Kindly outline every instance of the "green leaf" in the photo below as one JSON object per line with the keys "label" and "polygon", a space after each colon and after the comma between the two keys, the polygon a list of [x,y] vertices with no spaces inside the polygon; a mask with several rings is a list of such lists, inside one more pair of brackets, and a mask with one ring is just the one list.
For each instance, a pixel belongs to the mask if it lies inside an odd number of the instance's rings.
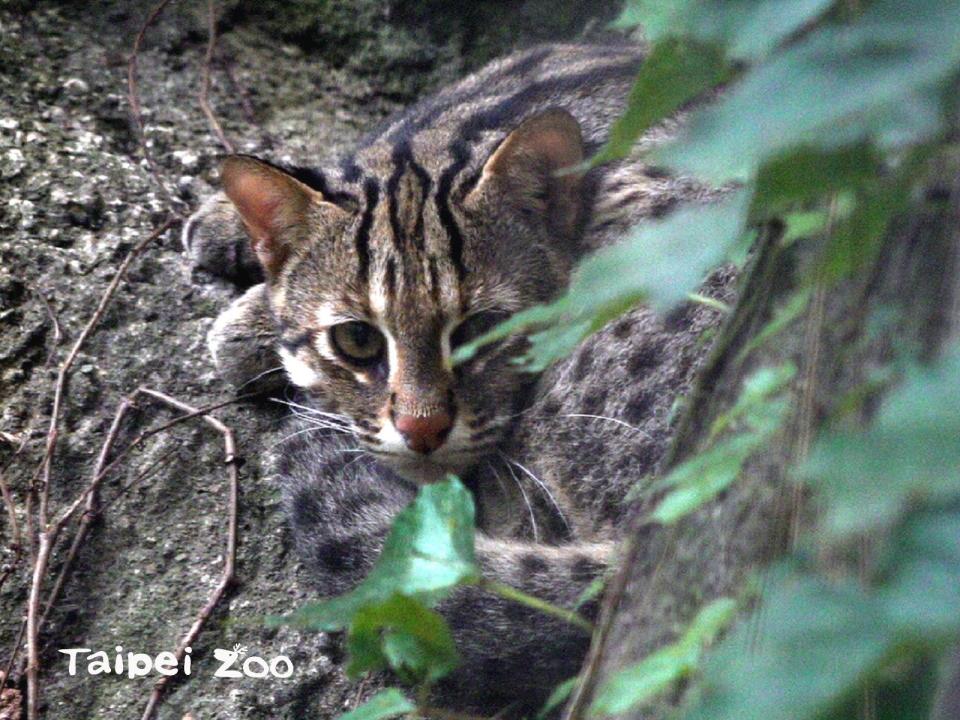
{"label": "green leaf", "polygon": [[811,294],[809,289],[802,289],[792,293],[787,301],[782,307],[778,308],[774,316],[744,347],[738,355],[738,363],[743,361],[751,352],[762,346],[769,340],[777,335],[790,325],[806,310]]}
{"label": "green leaf", "polygon": [[287,617],[273,620],[274,624],[286,623],[313,629],[332,631],[347,627],[356,613],[366,606],[387,602],[396,594],[414,598],[429,604],[435,603],[460,584],[475,582],[480,578],[474,552],[474,508],[472,496],[459,480],[452,478],[422,487],[413,503],[396,517],[378,561],[365,580],[350,593],[328,600],[309,604]]}
{"label": "green leaf", "polygon": [[614,23],[615,28],[626,29],[642,25],[646,38],[655,41],[667,35],[677,34],[682,28],[681,24],[684,11],[688,10],[694,0],[627,0],[619,17]]}
{"label": "green leaf", "polygon": [[762,166],[757,179],[753,203],[754,212],[762,211],[764,215],[786,209],[798,202],[825,196],[825,194],[873,184],[882,171],[883,164],[880,155],[872,146],[863,143],[834,150],[806,147],[798,148],[773,158]]}
{"label": "green leaf", "polygon": [[668,38],[657,44],[641,66],[630,93],[626,111],[612,127],[608,141],[589,162],[596,165],[629,155],[637,139],[656,123],[672,115],[685,103],[721,82],[728,74],[727,66],[721,54],[712,47]]}
{"label": "green leaf", "polygon": [[386,602],[361,608],[354,616],[348,636],[348,650],[351,658],[347,670],[348,676],[355,677],[365,672],[391,668],[403,680],[412,684],[432,683],[446,675],[457,666],[459,659],[450,630],[441,616],[416,601],[401,595],[394,595]]}
{"label": "green leaf", "polygon": [[856,687],[869,668],[877,666],[885,656],[887,648],[882,608],[853,583],[832,584],[792,571],[780,570],[768,582],[763,603],[763,632],[761,642],[751,643],[754,624],[746,621],[720,644],[704,666],[700,691],[701,703],[692,711],[684,714],[685,720],[797,720],[815,717],[845,696],[847,688]]}
{"label": "green leaf", "polygon": [[796,366],[791,362],[776,366],[759,368],[744,380],[741,391],[732,407],[714,420],[708,438],[712,440],[738,420],[745,418],[752,427],[756,428],[762,420],[762,407],[770,398],[784,390],[796,375]]}
{"label": "green leaf", "polygon": [[636,665],[620,670],[607,680],[597,691],[588,711],[588,717],[593,718],[624,713],[657,695],[696,670],[699,664],[702,648],[712,643],[719,632],[728,625],[734,616],[736,605],[730,598],[721,598],[702,608],[682,637],[676,642],[666,646],[655,652]]}
{"label": "green leaf", "polygon": [[832,0],[728,0],[721,2],[710,0],[702,0],[694,3],[685,16],[685,28],[688,33],[702,42],[711,42],[725,47],[729,56],[746,60],[757,60],[768,54],[797,31],[815,20],[833,4]]}
{"label": "green leaf", "polygon": [[737,479],[744,463],[763,443],[753,433],[731,437],[696,455],[676,467],[660,482],[661,486],[674,488],[659,503],[652,514],[654,520],[663,524],[673,524],[710,501]]}
{"label": "green leaf", "polygon": [[700,610],[685,633],[681,641],[682,645],[701,647],[712,645],[720,632],[729,625],[733,618],[736,610],[736,602],[729,598],[718,598]]}
{"label": "green leaf", "polygon": [[379,692],[366,703],[340,716],[338,720],[386,720],[414,712],[417,708],[397,689],[392,688]]}
{"label": "green leaf", "polygon": [[642,26],[646,39],[657,41],[665,37],[688,36],[701,42],[714,44],[725,48],[731,57],[756,59],[768,53],[790,36],[815,19],[832,5],[831,0],[728,0],[722,3],[700,0],[628,0],[614,27],[624,28]]}
{"label": "green leaf", "polygon": [[[895,546],[884,564],[890,579],[878,594],[885,607],[890,628],[905,640],[924,636],[945,647],[960,630],[960,513],[954,509],[929,509],[912,513],[898,529]],[[960,487],[952,495],[960,498]]]}
{"label": "green leaf", "polygon": [[578,597],[574,605],[573,609],[577,611],[586,604],[598,598],[603,594],[606,584],[606,577],[602,576],[593,579],[590,583],[581,593]]}
{"label": "green leaf", "polygon": [[[954,643],[960,631],[960,513],[956,500],[947,508],[915,510],[890,536],[890,547],[873,580],[866,585],[856,580],[827,581],[798,566],[782,566],[769,578],[760,614],[764,629],[761,642],[752,644],[753,623],[746,623],[725,639],[706,663],[699,702],[683,716],[688,720],[790,720],[852,717],[852,697],[868,682],[888,704],[881,718],[926,717],[918,711],[930,703],[936,683],[916,683],[921,669],[928,674]],[[899,714],[888,712],[904,702]]]}
{"label": "green leaf", "polygon": [[870,263],[879,252],[889,224],[893,217],[904,208],[909,197],[912,173],[904,172],[883,183],[869,188],[858,196],[856,206],[852,213],[838,221],[827,239],[826,247],[822,255],[820,271],[822,277],[832,280],[847,276]]}
{"label": "green leaf", "polygon": [[552,304],[533,307],[514,316],[491,331],[459,349],[454,355],[454,362],[462,362],[473,356],[480,347],[518,332],[540,329],[530,337],[530,348],[525,358],[528,369],[539,370],[567,354],[586,337],[642,300],[649,301],[655,309],[663,311],[686,299],[687,294],[699,285],[708,271],[723,261],[725,255],[739,238],[746,212],[748,196],[743,190],[730,193],[725,200],[711,205],[685,208],[660,221],[638,226],[626,241],[595,253],[578,266],[566,295]]}
{"label": "green leaf", "polygon": [[822,522],[824,529],[835,536],[859,533],[891,524],[906,510],[912,498],[939,500],[955,496],[960,490],[960,441],[960,353],[954,352],[935,367],[913,371],[899,388],[889,396],[872,426],[864,432],[835,431],[819,439],[799,475],[821,492],[828,506]]}
{"label": "green leaf", "polygon": [[579,680],[579,676],[575,676],[563,682],[554,689],[542,707],[535,716],[535,720],[544,720],[555,710],[565,703],[575,688]]}
{"label": "green leaf", "polygon": [[[797,371],[791,362],[781,366],[760,369],[747,378],[735,404],[714,421],[708,439],[708,446],[675,467],[656,484],[656,488],[671,488],[670,492],[660,501],[652,514],[654,520],[663,524],[673,524],[710,501],[737,479],[747,459],[765,445],[779,428],[788,410],[787,399],[774,397],[786,388]],[[738,432],[718,441],[717,437],[726,430],[739,424],[746,426]]]}
{"label": "green leaf", "polygon": [[931,126],[931,111],[926,109],[916,117],[898,107],[920,93],[932,103],[938,101],[930,89],[950,78],[960,62],[960,5],[953,0],[917,0],[908,4],[897,0],[876,0],[849,26],[824,26],[751,71],[717,103],[694,114],[687,130],[675,143],[654,153],[662,163],[714,180],[749,179],[766,160],[800,145],[828,148],[864,141],[872,136],[889,137],[893,130],[915,143],[939,130],[940,123]]}

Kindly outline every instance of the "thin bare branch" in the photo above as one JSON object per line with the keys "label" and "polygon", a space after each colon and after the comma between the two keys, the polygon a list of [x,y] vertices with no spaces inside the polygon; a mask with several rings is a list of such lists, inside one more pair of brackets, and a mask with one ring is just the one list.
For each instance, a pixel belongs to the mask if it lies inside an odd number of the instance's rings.
{"label": "thin bare branch", "polygon": [[[220,581],[209,597],[196,619],[179,643],[175,652],[178,664],[183,658],[186,648],[192,644],[224,595],[234,581],[237,535],[238,473],[238,460],[233,432],[223,423],[211,415],[203,415],[204,422],[223,435],[225,455],[224,460],[228,475],[228,525],[224,567]],[[160,702],[170,677],[164,676],[157,680],[142,716],[142,720],[151,720]],[[139,391],[162,403],[188,413],[198,413],[198,409],[157,391],[141,387]]]}
{"label": "thin bare branch", "polygon": [[[51,553],[61,530],[69,518],[62,515],[58,522],[50,524],[49,501],[52,464],[58,441],[61,409],[65,397],[67,381],[75,361],[90,335],[102,319],[120,284],[125,277],[131,264],[149,244],[179,222],[179,218],[170,218],[133,248],[123,260],[103,294],[97,308],[82,330],[59,369],[54,392],[54,397],[44,454],[34,478],[40,477],[40,487],[36,488],[33,482],[27,500],[27,520],[33,546],[33,566],[27,608],[26,637],[27,647],[27,720],[35,720],[37,716],[39,695],[38,681],[40,664],[39,657],[40,601]],[[36,528],[33,519],[33,495],[39,493]]]}
{"label": "thin bare branch", "polygon": [[162,0],[151,12],[141,27],[135,38],[131,54],[128,60],[127,84],[128,88],[128,103],[131,110],[131,114],[137,129],[139,146],[150,171],[170,211],[179,216],[179,206],[167,189],[160,175],[159,169],[147,145],[138,85],[138,61],[140,51],[146,31],[157,19],[173,0]]}
{"label": "thin bare branch", "polygon": [[208,121],[213,132],[228,153],[234,153],[234,147],[225,134],[209,102],[209,92],[211,84],[211,68],[217,40],[216,27],[216,9],[214,0],[208,0],[208,41],[201,74],[202,80],[198,99],[202,110]]}

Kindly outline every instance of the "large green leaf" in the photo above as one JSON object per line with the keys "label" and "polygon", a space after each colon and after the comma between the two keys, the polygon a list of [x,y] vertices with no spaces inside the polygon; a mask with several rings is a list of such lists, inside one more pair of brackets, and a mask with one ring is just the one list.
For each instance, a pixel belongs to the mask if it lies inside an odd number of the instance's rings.
{"label": "large green leaf", "polygon": [[835,150],[801,147],[772,158],[761,169],[757,178],[753,204],[754,210],[765,214],[785,210],[800,202],[823,197],[828,193],[854,189],[875,183],[884,167],[879,152],[868,144],[857,144]]}
{"label": "large green leaf", "polygon": [[587,336],[640,301],[647,301],[656,309],[665,310],[681,302],[703,279],[708,271],[720,263],[741,234],[749,195],[741,190],[729,194],[725,200],[711,205],[686,208],[663,220],[637,227],[629,238],[623,242],[595,253],[579,266],[565,295],[550,305],[538,306],[522,312],[457,351],[453,357],[457,363],[473,357],[479,347],[517,332],[540,329],[530,337],[531,346],[526,357],[528,368],[538,370],[566,354]]}
{"label": "large green leaf", "polygon": [[881,609],[856,587],[848,584],[830,584],[810,576],[787,571],[767,583],[759,629],[761,640],[752,650],[751,636],[758,630],[750,623],[744,623],[719,646],[704,667],[703,678],[699,686],[702,702],[684,716],[687,720],[796,720],[815,717],[836,702],[885,656],[887,646]]}
{"label": "large green leaf", "polygon": [[899,388],[889,396],[872,426],[864,432],[836,431],[824,436],[815,446],[800,475],[821,492],[827,504],[823,522],[824,530],[836,535],[860,532],[891,523],[908,508],[911,498],[941,499],[960,495],[960,353],[954,353],[934,368],[914,370]]}
{"label": "large green leaf", "polygon": [[389,601],[396,594],[414,598],[429,604],[436,602],[460,584],[474,582],[480,577],[474,553],[474,506],[471,494],[456,478],[422,487],[414,502],[397,516],[377,563],[365,580],[351,592],[329,600],[308,604],[293,614],[278,621],[319,630],[339,630],[348,626],[357,612],[364,607]]}
{"label": "large green leaf", "polygon": [[[791,363],[776,367],[761,368],[746,379],[740,394],[731,409],[716,418],[709,434],[707,447],[673,468],[655,486],[670,489],[652,513],[652,519],[664,524],[672,524],[709,502],[738,478],[746,460],[767,444],[779,428],[788,410],[787,398],[777,397],[786,387],[797,371]],[[732,429],[734,432],[718,440],[722,432]]]}
{"label": "large green leaf", "polygon": [[701,609],[684,634],[679,640],[658,650],[636,665],[625,668],[617,672],[598,688],[588,711],[588,717],[594,718],[623,713],[647,701],[698,669],[702,648],[712,643],[720,631],[729,624],[734,615],[736,605],[730,598],[719,598]]}
{"label": "large green leaf", "polygon": [[646,37],[655,41],[665,37],[683,35],[724,47],[732,58],[755,59],[768,53],[790,36],[815,19],[833,4],[830,0],[727,0],[723,2],[708,0],[628,0],[616,24],[619,28],[642,26]]}
{"label": "large green leaf", "polygon": [[608,141],[590,161],[593,166],[629,155],[637,139],[648,129],[658,122],[670,116],[685,103],[721,82],[728,73],[726,64],[721,54],[711,46],[668,39],[657,44],[642,65],[631,90],[626,111],[612,127]]}
{"label": "large green leaf", "polygon": [[833,431],[818,442],[803,473],[818,490],[829,533],[819,540],[843,540],[852,531],[885,530],[866,577],[826,580],[810,567],[796,563],[779,569],[768,582],[759,615],[761,642],[751,643],[756,627],[746,624],[723,642],[707,665],[700,691],[701,701],[684,716],[689,720],[793,720],[848,717],[865,682],[869,681],[887,704],[878,718],[920,718],[932,700],[935,684],[916,680],[931,672],[960,634],[960,352],[955,351],[932,367],[913,370],[881,407],[869,429],[863,432]]}
{"label": "large green leaf", "polygon": [[915,684],[914,669],[929,666],[943,657],[960,632],[960,507],[954,502],[947,508],[919,510],[907,518],[890,537],[890,551],[879,568],[872,588],[853,580],[827,581],[800,567],[781,568],[768,583],[759,616],[761,642],[750,641],[757,628],[748,622],[725,640],[706,665],[699,702],[683,716],[688,720],[801,720],[805,718],[846,718],[853,697],[870,677],[893,702],[904,702],[914,709],[899,716],[885,713],[883,717],[919,717],[915,710],[930,704],[935,683]]}
{"label": "large green leaf", "polygon": [[[655,153],[661,162],[715,180],[749,179],[764,160],[802,144],[831,148],[877,136],[889,140],[892,131],[914,143],[936,131],[930,106],[938,96],[930,91],[957,71],[960,60],[960,4],[952,0],[876,0],[853,24],[824,26],[751,71],[720,102],[693,115],[688,130],[677,142]],[[900,107],[920,94],[928,103],[915,116]]]}
{"label": "large green leaf", "polygon": [[350,659],[347,671],[351,677],[389,667],[403,680],[413,683],[431,683],[449,673],[460,661],[449,629],[441,616],[418,602],[402,595],[394,595],[385,602],[366,606],[358,610],[353,618],[348,636]]}
{"label": "large green leaf", "polygon": [[379,692],[366,703],[340,716],[338,720],[386,720],[414,712],[417,708],[397,689],[392,688]]}

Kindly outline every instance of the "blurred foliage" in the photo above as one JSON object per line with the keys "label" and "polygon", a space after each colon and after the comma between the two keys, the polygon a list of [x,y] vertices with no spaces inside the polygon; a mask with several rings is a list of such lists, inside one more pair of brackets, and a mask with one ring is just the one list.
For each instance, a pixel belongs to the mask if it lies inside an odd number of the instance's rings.
{"label": "blurred foliage", "polygon": [[758,614],[762,641],[750,644],[756,629],[745,623],[723,643],[705,667],[698,700],[684,717],[697,719],[781,720],[856,717],[856,700],[869,678],[883,694],[884,717],[929,717],[938,665],[960,633],[960,348],[932,367],[918,368],[888,398],[866,431],[835,430],[821,437],[800,473],[818,492],[824,508],[816,536],[820,542],[854,540],[865,535],[880,539],[876,561],[863,578],[826,578],[808,554],[801,553],[777,568],[767,585]]}
{"label": "blurred foliage", "polygon": [[720,598],[702,608],[686,630],[676,642],[662,647],[638,664],[621,670],[599,687],[588,710],[587,717],[596,718],[623,713],[637,704],[655,696],[689,675],[698,668],[703,647],[711,645],[719,633],[733,619],[737,604],[729,598]]}
{"label": "blurred foliage", "polygon": [[[533,370],[546,366],[623,310],[642,300],[667,309],[696,287],[706,268],[732,254],[744,232],[775,217],[786,221],[785,245],[803,238],[819,244],[819,260],[801,286],[741,353],[741,359],[787,327],[806,309],[814,281],[832,282],[870,266],[893,217],[911,204],[930,157],[945,145],[951,95],[960,74],[960,4],[947,0],[906,3],[882,0],[857,4],[780,0],[714,2],[633,0],[618,21],[622,27],[642,23],[653,44],[652,58],[683,52],[684,79],[677,81],[655,64],[642,70],[637,85],[656,94],[654,78],[674,83],[642,111],[631,107],[597,162],[624,155],[641,134],[661,120],[650,108],[667,110],[696,95],[699,82],[718,72],[715,57],[722,57],[730,83],[718,101],[693,110],[680,138],[651,152],[655,162],[740,188],[707,214],[693,209],[637,230],[626,242],[584,261],[567,294],[553,304],[521,313],[462,352],[465,358],[479,345],[518,331],[528,332],[532,346],[523,361]],[[875,689],[879,717],[927,718],[943,653],[960,635],[960,357],[953,354],[933,368],[914,368],[866,431],[839,430],[823,435],[799,475],[817,491],[824,518],[815,535],[819,543],[843,549],[852,537],[884,538],[877,562],[864,579],[828,578],[803,551],[771,572],[756,620],[743,624],[720,644],[700,673],[699,657],[680,661],[674,644],[615,675],[593,701],[609,713],[621,713],[643,704],[682,675],[697,678],[683,715],[695,719],[763,720],[856,717],[865,682]],[[659,482],[671,491],[653,512],[653,518],[668,523],[701,506],[736,479],[745,461],[769,440],[787,410],[782,390],[792,377],[792,368],[765,369],[748,380],[735,406],[715,421],[707,444]],[[691,68],[711,57],[712,67]]]}
{"label": "blurred foliage", "polygon": [[[686,460],[676,465],[654,487],[670,490],[652,513],[652,518],[663,524],[673,524],[710,501],[738,478],[747,459],[767,445],[780,428],[789,406],[789,399],[784,391],[795,374],[795,368],[791,363],[777,368],[763,368],[745,380],[743,390],[732,408],[715,419],[710,430],[706,446]],[[720,439],[720,434],[733,430]]]}

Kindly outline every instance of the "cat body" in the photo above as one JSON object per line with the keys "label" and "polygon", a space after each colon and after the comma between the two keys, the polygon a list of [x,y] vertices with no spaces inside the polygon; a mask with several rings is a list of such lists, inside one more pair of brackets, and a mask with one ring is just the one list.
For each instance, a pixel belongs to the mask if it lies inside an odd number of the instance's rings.
{"label": "cat body", "polygon": [[[300,395],[295,408],[296,435],[280,447],[275,465],[297,547],[322,595],[341,593],[360,581],[375,561],[394,516],[414,497],[417,485],[458,473],[475,494],[478,516],[477,557],[484,575],[564,607],[573,607],[609,564],[628,488],[654,472],[670,437],[670,408],[688,388],[705,348],[700,333],[720,320],[716,310],[691,305],[662,320],[641,307],[591,338],[569,358],[537,378],[512,363],[526,340],[514,337],[488,347],[456,367],[450,357],[457,347],[518,310],[551,300],[564,290],[577,259],[621,237],[629,226],[661,215],[680,202],[710,202],[717,191],[643,163],[643,150],[671,135],[675,121],[648,132],[628,159],[585,171],[575,169],[607,140],[612,124],[625,108],[630,86],[644,55],[635,46],[552,45],[509,56],[390,119],[336,164],[321,169],[281,168],[247,157],[231,157],[223,167],[224,194],[208,200],[185,228],[184,239],[197,264],[224,275],[264,275],[215,322],[208,341],[223,376],[239,385],[270,371],[280,360]],[[445,703],[489,712],[518,701],[526,707],[540,702],[555,685],[576,673],[590,639],[580,628],[467,587],[441,604],[463,654],[463,665],[439,688]],[[719,272],[703,291],[729,301],[732,276]],[[588,616],[595,612],[594,601],[580,608]]]}

